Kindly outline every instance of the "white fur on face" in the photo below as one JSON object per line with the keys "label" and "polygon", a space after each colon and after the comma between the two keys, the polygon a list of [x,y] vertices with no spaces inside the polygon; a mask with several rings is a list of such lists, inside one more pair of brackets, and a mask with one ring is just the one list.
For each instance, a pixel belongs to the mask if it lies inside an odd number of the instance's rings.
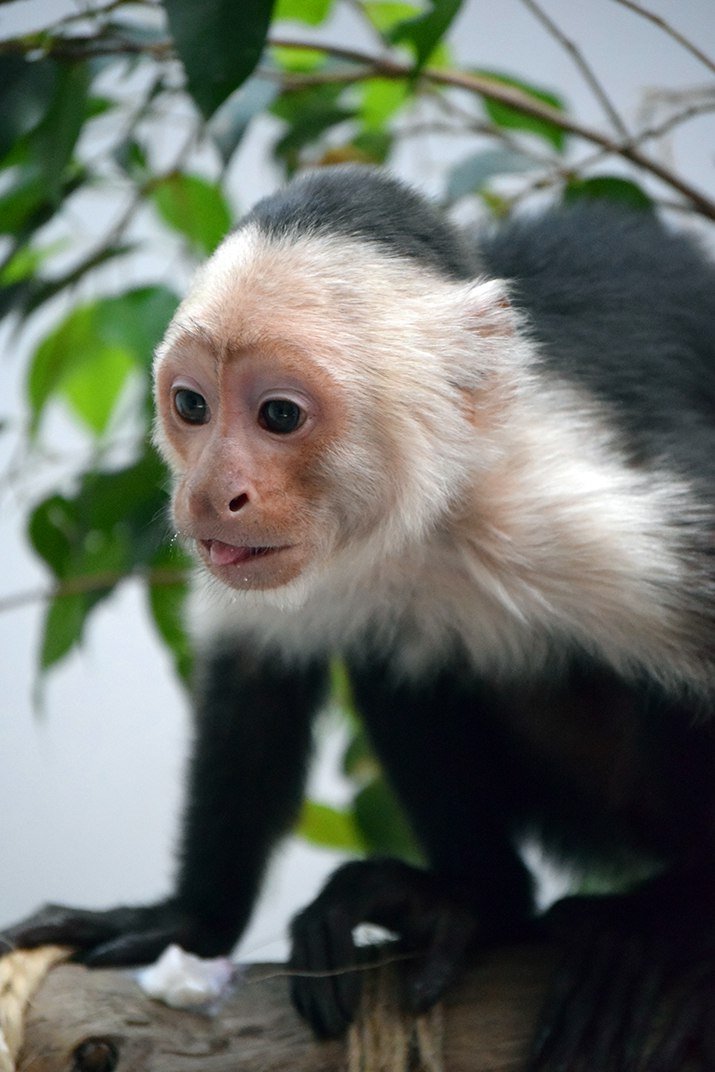
{"label": "white fur on face", "polygon": [[185,328],[206,330],[227,348],[248,347],[267,353],[291,343],[350,398],[351,420],[343,443],[333,444],[324,463],[332,475],[334,512],[342,519],[341,538],[332,552],[289,586],[262,593],[227,593],[213,580],[202,583],[193,617],[198,640],[209,643],[223,632],[249,633],[257,642],[293,658],[360,648],[366,636],[387,646],[404,672],[422,672],[426,664],[439,664],[456,645],[481,672],[500,675],[529,674],[569,644],[592,652],[622,673],[644,671],[669,684],[713,676],[713,666],[703,666],[692,624],[700,596],[682,532],[703,523],[690,490],[674,477],[629,467],[601,409],[569,385],[556,382],[540,368],[537,352],[507,306],[503,285],[493,280],[458,285],[362,242],[316,236],[293,242],[268,241],[251,227],[228,238],[201,272],[160,348],[158,362]]}

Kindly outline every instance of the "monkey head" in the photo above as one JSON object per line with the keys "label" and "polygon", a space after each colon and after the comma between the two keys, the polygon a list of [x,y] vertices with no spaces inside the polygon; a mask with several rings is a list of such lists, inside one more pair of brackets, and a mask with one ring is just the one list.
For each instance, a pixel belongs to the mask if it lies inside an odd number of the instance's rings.
{"label": "monkey head", "polygon": [[210,574],[233,589],[256,591],[284,588],[333,568],[352,569],[359,558],[400,554],[406,543],[421,540],[464,502],[465,490],[474,484],[474,465],[484,465],[489,448],[473,434],[482,386],[500,364],[500,352],[512,336],[510,312],[501,283],[454,281],[415,260],[400,258],[364,239],[327,234],[267,235],[250,221],[228,237],[198,274],[159,347],[155,367],[158,445],[174,474],[173,517],[176,529],[191,543]]}

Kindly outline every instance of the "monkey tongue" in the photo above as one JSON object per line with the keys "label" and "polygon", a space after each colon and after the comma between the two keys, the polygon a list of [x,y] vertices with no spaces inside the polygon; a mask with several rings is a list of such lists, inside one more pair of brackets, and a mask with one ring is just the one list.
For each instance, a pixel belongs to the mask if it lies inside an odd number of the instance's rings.
{"label": "monkey tongue", "polygon": [[246,546],[234,546],[215,539],[204,542],[207,547],[210,559],[212,565],[222,566],[235,564],[243,562],[264,549],[253,548]]}

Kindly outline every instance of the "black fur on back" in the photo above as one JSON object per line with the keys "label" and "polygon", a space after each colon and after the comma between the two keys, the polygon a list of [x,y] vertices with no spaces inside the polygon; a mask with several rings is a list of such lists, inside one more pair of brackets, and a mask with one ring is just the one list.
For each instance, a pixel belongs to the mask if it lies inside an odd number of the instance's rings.
{"label": "black fur on back", "polygon": [[715,491],[715,268],[691,236],[669,230],[654,213],[603,202],[583,201],[504,224],[479,239],[481,261],[489,275],[509,279],[513,303],[526,313],[531,334],[539,344],[543,365],[605,403],[636,463],[661,459]]}

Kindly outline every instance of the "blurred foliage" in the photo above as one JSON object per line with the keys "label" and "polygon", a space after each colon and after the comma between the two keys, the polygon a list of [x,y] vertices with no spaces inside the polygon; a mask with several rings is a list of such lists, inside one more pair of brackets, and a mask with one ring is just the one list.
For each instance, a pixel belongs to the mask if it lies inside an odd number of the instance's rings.
{"label": "blurred foliage", "polygon": [[[276,180],[306,166],[346,161],[389,164],[398,148],[419,137],[441,137],[450,148],[444,168],[444,204],[467,203],[483,214],[504,214],[536,192],[548,188],[554,197],[606,196],[648,208],[650,201],[633,179],[584,171],[572,163],[569,112],[561,95],[505,72],[477,72],[471,89],[455,66],[447,35],[459,19],[462,0],[433,0],[418,4],[377,0],[191,0],[138,0],[130,4],[107,0],[46,24],[43,29],[0,40],[0,313],[13,346],[31,351],[26,380],[26,416],[0,415],[0,435],[15,434],[26,469],[36,473],[48,455],[48,422],[69,420],[83,444],[75,469],[29,509],[28,537],[56,584],[48,604],[38,672],[41,676],[81,642],[94,609],[130,576],[145,578],[150,613],[180,675],[189,677],[191,660],[182,618],[187,560],[167,532],[167,477],[151,445],[150,359],[193,267],[216,246],[244,205],[240,154],[257,121],[261,119]],[[416,857],[415,848],[355,720],[344,770],[356,788],[352,809],[342,812],[309,801],[299,828],[314,840],[358,851],[366,847]],[[324,30],[338,14],[352,19],[360,49],[326,47]],[[337,668],[335,694],[352,721],[349,689]]]}

